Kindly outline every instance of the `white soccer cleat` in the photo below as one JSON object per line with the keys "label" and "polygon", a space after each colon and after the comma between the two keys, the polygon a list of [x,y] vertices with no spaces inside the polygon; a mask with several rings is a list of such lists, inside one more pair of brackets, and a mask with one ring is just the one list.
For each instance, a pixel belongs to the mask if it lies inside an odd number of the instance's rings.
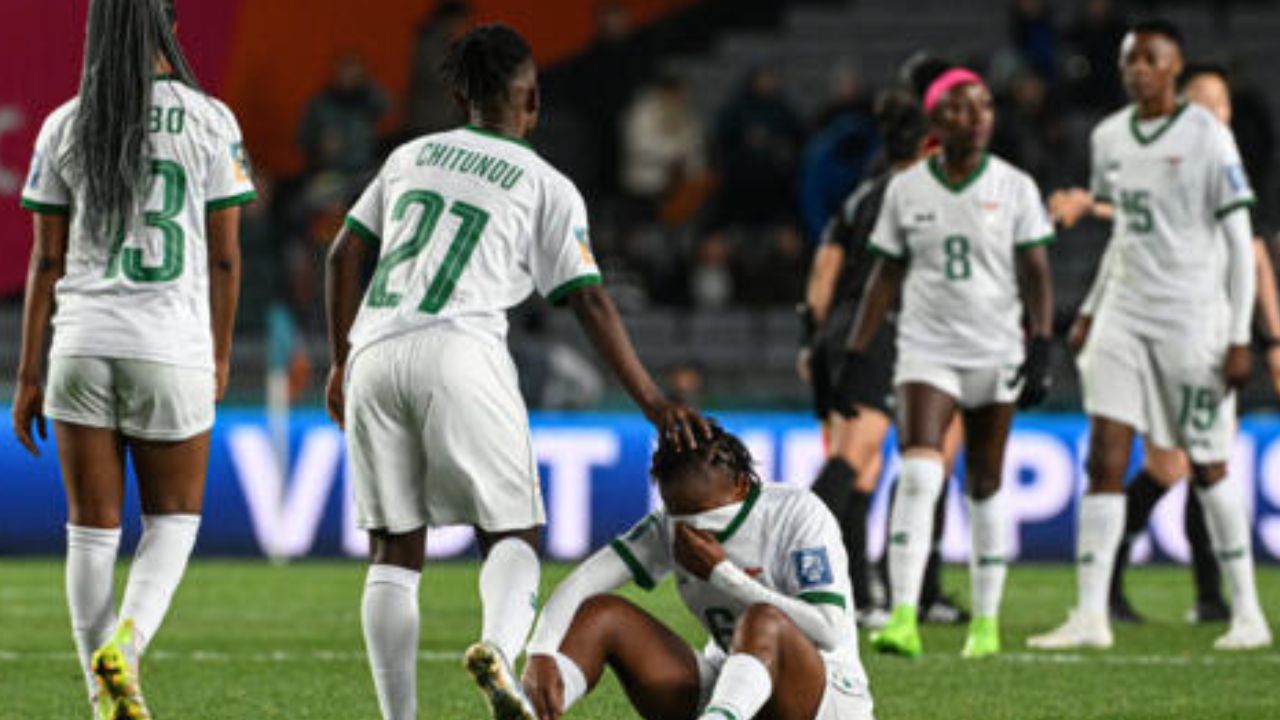
{"label": "white soccer cleat", "polygon": [[1106,613],[1091,615],[1072,609],[1069,614],[1068,619],[1059,627],[1047,633],[1030,637],[1027,641],[1027,646],[1034,649],[1051,650],[1086,648],[1108,649],[1112,647],[1114,640]]}
{"label": "white soccer cleat", "polygon": [[890,617],[889,613],[878,607],[869,607],[871,608],[857,610],[856,617],[857,626],[861,629],[871,631],[883,629],[888,623]]}
{"label": "white soccer cleat", "polygon": [[471,675],[488,702],[493,720],[537,720],[535,711],[523,692],[502,652],[496,647],[486,642],[479,642],[470,646],[464,655],[464,666]]}
{"label": "white soccer cleat", "polygon": [[1270,629],[1260,613],[1246,618],[1233,618],[1228,632],[1216,639],[1213,647],[1218,650],[1228,651],[1258,649],[1271,646],[1273,641]]}

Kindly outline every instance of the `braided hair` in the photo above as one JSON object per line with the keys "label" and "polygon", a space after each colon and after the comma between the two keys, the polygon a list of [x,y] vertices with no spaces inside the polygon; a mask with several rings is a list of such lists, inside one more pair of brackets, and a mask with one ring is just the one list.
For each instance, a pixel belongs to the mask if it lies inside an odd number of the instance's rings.
{"label": "braided hair", "polygon": [[476,27],[451,45],[442,64],[442,72],[451,89],[466,105],[468,109],[476,108],[484,112],[497,111],[506,98],[509,85],[518,70],[532,58],[532,51],[526,40],[513,28],[504,24],[497,23]]}
{"label": "braided hair", "polygon": [[661,438],[651,460],[651,473],[654,479],[660,483],[668,481],[693,469],[704,466],[722,466],[736,477],[746,477],[751,483],[759,485],[761,481],[757,473],[749,450],[739,438],[725,430],[715,420],[707,419],[711,432],[710,437],[701,439],[696,448],[690,449],[679,447],[665,435]]}
{"label": "braided hair", "polygon": [[93,0],[88,14],[84,60],[76,114],[71,127],[73,142],[65,161],[85,183],[85,202],[90,226],[101,226],[131,217],[144,196],[150,163],[147,128],[157,58],[163,58],[172,66],[174,78],[194,88],[199,87],[174,34],[175,0]]}

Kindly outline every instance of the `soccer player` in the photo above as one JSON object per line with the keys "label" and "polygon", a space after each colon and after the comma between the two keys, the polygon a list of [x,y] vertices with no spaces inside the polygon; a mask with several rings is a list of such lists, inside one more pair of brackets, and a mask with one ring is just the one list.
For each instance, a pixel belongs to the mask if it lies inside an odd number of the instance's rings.
{"label": "soccer player", "polygon": [[[553,591],[529,643],[523,685],[541,720],[556,720],[596,685],[608,665],[616,673],[637,713],[644,718],[701,718],[705,720],[871,720],[872,702],[858,653],[854,611],[840,535],[835,519],[810,492],[778,485],[763,485],[754,473],[750,455],[739,439],[714,425],[712,438],[690,451],[663,440],[653,456],[652,471],[665,505],[582,563]],[[700,653],[640,607],[610,593],[630,581],[648,590],[673,573],[682,602],[704,627],[711,639]]]}
{"label": "soccer player", "polygon": [[1248,524],[1241,499],[1224,483],[1235,424],[1235,390],[1248,379],[1250,360],[1248,342],[1255,291],[1255,270],[1248,208],[1254,199],[1231,132],[1203,107],[1178,101],[1175,82],[1182,69],[1182,38],[1176,27],[1162,20],[1138,24],[1123,38],[1119,66],[1133,104],[1104,119],[1092,133],[1092,199],[1115,207],[1112,237],[1102,269],[1106,285],[1090,322],[1078,361],[1091,428],[1087,462],[1088,492],[1081,501],[1077,541],[1078,603],[1063,626],[1027,641],[1034,648],[1110,647],[1113,643],[1107,612],[1107,592],[1114,558],[1124,529],[1126,510],[1123,481],[1135,432],[1146,435],[1149,445],[1186,451],[1196,492],[1204,508],[1211,543],[1232,588],[1231,629],[1214,643],[1219,650],[1266,646],[1272,641],[1255,590]]}
{"label": "soccer player", "polygon": [[[1144,466],[1126,485],[1126,516],[1124,536],[1118,548],[1110,585],[1109,600],[1111,619],[1124,622],[1142,622],[1143,618],[1132,606],[1125,595],[1123,578],[1132,541],[1145,529],[1155,506],[1169,488],[1186,478],[1189,472],[1186,454],[1175,448],[1163,448],[1153,445],[1144,437]],[[1221,594],[1221,573],[1211,548],[1202,507],[1195,492],[1188,492],[1184,513],[1184,526],[1190,548],[1197,602],[1186,614],[1189,623],[1224,621],[1230,619],[1230,609]],[[1256,288],[1255,317],[1266,348],[1266,365],[1275,387],[1280,391],[1280,306],[1273,266],[1263,237],[1255,235],[1253,246],[1256,269]],[[1212,65],[1189,65],[1181,74],[1180,81],[1185,99],[1209,110],[1225,125],[1230,126],[1232,110],[1228,75],[1223,68]],[[1115,209],[1109,204],[1094,201],[1086,189],[1056,191],[1050,199],[1051,210],[1069,227],[1086,213],[1110,221]],[[1106,274],[1099,273],[1073,327],[1070,342],[1076,353],[1082,348],[1107,279]]]}
{"label": "soccer player", "polygon": [[[21,355],[13,413],[14,429],[23,446],[39,455],[32,428],[45,437],[45,418],[52,418],[68,503],[66,590],[74,638],[97,718],[150,718],[139,683],[139,660],[156,635],[185,570],[199,527],[215,404],[226,388],[240,273],[238,238],[239,206],[253,199],[236,119],[222,103],[200,91],[178,43],[172,0],[94,0],[88,12],[84,68],[78,95],[49,115],[40,131],[21,203],[34,213],[35,239],[26,288]],[[117,616],[113,580],[125,486],[126,453],[131,456],[139,486],[144,528]],[[54,327],[47,378],[42,389],[41,357],[51,317]]]}
{"label": "soccer player", "polygon": [[[808,282],[804,312],[806,335],[799,362],[801,374],[813,387],[815,409],[828,439],[829,457],[812,488],[840,522],[861,627],[880,628],[888,616],[872,603],[866,548],[866,522],[870,503],[881,473],[883,447],[893,416],[894,317],[890,316],[871,343],[869,368],[876,388],[869,402],[858,405],[856,418],[845,418],[831,407],[836,369],[843,358],[856,308],[875,258],[866,249],[890,178],[927,156],[927,121],[917,99],[902,90],[883,94],[877,101],[876,116],[889,167],[859,187],[825,227]],[[958,418],[952,422],[945,441],[946,477],[950,474],[963,435]],[[926,566],[924,586],[940,587],[936,546]],[[945,493],[939,493],[939,507],[945,502]],[[922,609],[932,604],[922,597]]]}
{"label": "soccer player", "polygon": [[[451,47],[442,70],[469,115],[470,125],[417,139],[396,149],[350,212],[329,256],[327,303],[332,361],[327,390],[328,412],[346,429],[359,526],[370,531],[371,559],[362,605],[364,634],[382,714],[390,720],[415,718],[419,580],[424,558],[426,526],[472,524],[484,558],[479,582],[483,617],[482,640],[467,650],[465,662],[500,718],[533,718],[526,703],[506,701],[519,694],[510,670],[534,618],[540,570],[535,547],[544,512],[527,416],[506,344],[507,310],[536,290],[555,304],[568,303],[614,373],[667,441],[693,446],[703,426],[699,415],[666,399],[636,357],[616,310],[605,290],[589,244],[586,209],[576,188],[526,144],[540,112],[537,75],[528,43],[509,26],[491,25],[475,28]],[[378,260],[366,290],[360,288],[362,267],[371,256]]]}
{"label": "soccer player", "polygon": [[[937,155],[896,175],[890,182],[868,248],[879,255],[851,332],[848,352],[839,375],[837,410],[847,415],[873,395],[869,348],[884,318],[902,290],[894,375],[903,458],[897,502],[891,517],[890,580],[893,610],[889,624],[870,639],[877,650],[917,657],[922,651],[915,605],[930,541],[934,504],[943,486],[945,432],[957,410],[962,414],[966,441],[966,483],[972,527],[971,578],[974,614],[962,654],[973,659],[1000,652],[997,615],[1005,578],[1006,518],[999,493],[1005,447],[1016,404],[1039,403],[1047,389],[1052,293],[1047,248],[1054,236],[1035,184],[1026,174],[987,152],[994,119],[992,97],[979,76],[959,67],[936,78],[926,92],[924,106],[941,149]],[[1025,339],[1021,323],[1024,311],[1032,332]]]}

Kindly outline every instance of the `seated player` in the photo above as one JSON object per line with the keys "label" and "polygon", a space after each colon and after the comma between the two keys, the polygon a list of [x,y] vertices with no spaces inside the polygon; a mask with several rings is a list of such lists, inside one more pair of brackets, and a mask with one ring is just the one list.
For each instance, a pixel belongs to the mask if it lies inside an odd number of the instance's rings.
{"label": "seated player", "polygon": [[[762,484],[753,471],[751,456],[738,438],[713,425],[711,440],[682,452],[664,437],[653,457],[652,470],[665,505],[585,561],[552,593],[530,641],[522,685],[540,720],[557,719],[599,682],[606,665],[614,670],[639,716],[646,718],[869,720],[873,705],[858,654],[853,604],[840,532],[834,518],[814,495],[798,488]],[[610,593],[630,580],[649,590],[673,572],[683,604],[700,620],[711,639],[699,652],[639,606]]]}

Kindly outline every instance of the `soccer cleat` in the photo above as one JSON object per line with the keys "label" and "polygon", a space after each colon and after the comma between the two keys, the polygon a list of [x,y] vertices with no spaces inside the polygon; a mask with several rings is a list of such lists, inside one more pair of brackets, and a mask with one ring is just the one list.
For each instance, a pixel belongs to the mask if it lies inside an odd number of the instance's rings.
{"label": "soccer cleat", "polygon": [[948,624],[953,625],[966,623],[970,621],[971,617],[970,613],[947,595],[939,595],[928,607],[920,609],[918,616],[918,622],[928,624]]}
{"label": "soccer cleat", "polygon": [[92,702],[94,706],[94,720],[116,720],[117,715],[116,710],[117,703],[103,687],[99,680],[99,690]]}
{"label": "soccer cleat", "polygon": [[138,668],[138,656],[133,621],[127,618],[117,628],[110,640],[92,655],[91,668],[98,681],[100,695],[105,691],[110,702],[114,705],[112,718],[118,720],[148,720],[152,717],[147,707],[141,691]]}
{"label": "soccer cleat", "polygon": [[872,647],[880,653],[896,654],[911,658],[920,656],[923,650],[918,628],[916,609],[907,605],[895,608],[887,624],[879,631],[871,635],[870,642]]}
{"label": "soccer cleat", "polygon": [[856,614],[856,621],[859,628],[871,631],[879,630],[885,627],[889,621],[890,615],[884,609],[877,607],[871,607],[864,609],[859,609]]}
{"label": "soccer cleat", "polygon": [[488,702],[493,720],[538,720],[532,706],[516,681],[509,665],[499,649],[487,642],[480,642],[470,646],[464,655],[463,665],[471,675]]}
{"label": "soccer cleat", "polygon": [[1028,638],[1027,643],[1029,648],[1047,650],[1085,648],[1110,649],[1114,641],[1106,614],[1091,615],[1072,609],[1065,623],[1050,632]]}
{"label": "soccer cleat", "polygon": [[975,617],[970,624],[967,637],[961,654],[963,658],[970,659],[982,658],[997,655],[1001,649],[998,620],[994,617]]}
{"label": "soccer cleat", "polygon": [[1272,644],[1272,636],[1265,620],[1260,614],[1247,618],[1233,618],[1228,632],[1216,639],[1214,645],[1214,649],[1227,651],[1256,649],[1268,647]]}
{"label": "soccer cleat", "polygon": [[1136,610],[1125,596],[1122,594],[1111,598],[1109,605],[1110,618],[1113,622],[1128,624],[1145,624],[1145,618]]}
{"label": "soccer cleat", "polygon": [[1194,625],[1228,621],[1232,618],[1230,606],[1220,599],[1215,601],[1198,601],[1195,606],[1189,609],[1185,616],[1187,624]]}

